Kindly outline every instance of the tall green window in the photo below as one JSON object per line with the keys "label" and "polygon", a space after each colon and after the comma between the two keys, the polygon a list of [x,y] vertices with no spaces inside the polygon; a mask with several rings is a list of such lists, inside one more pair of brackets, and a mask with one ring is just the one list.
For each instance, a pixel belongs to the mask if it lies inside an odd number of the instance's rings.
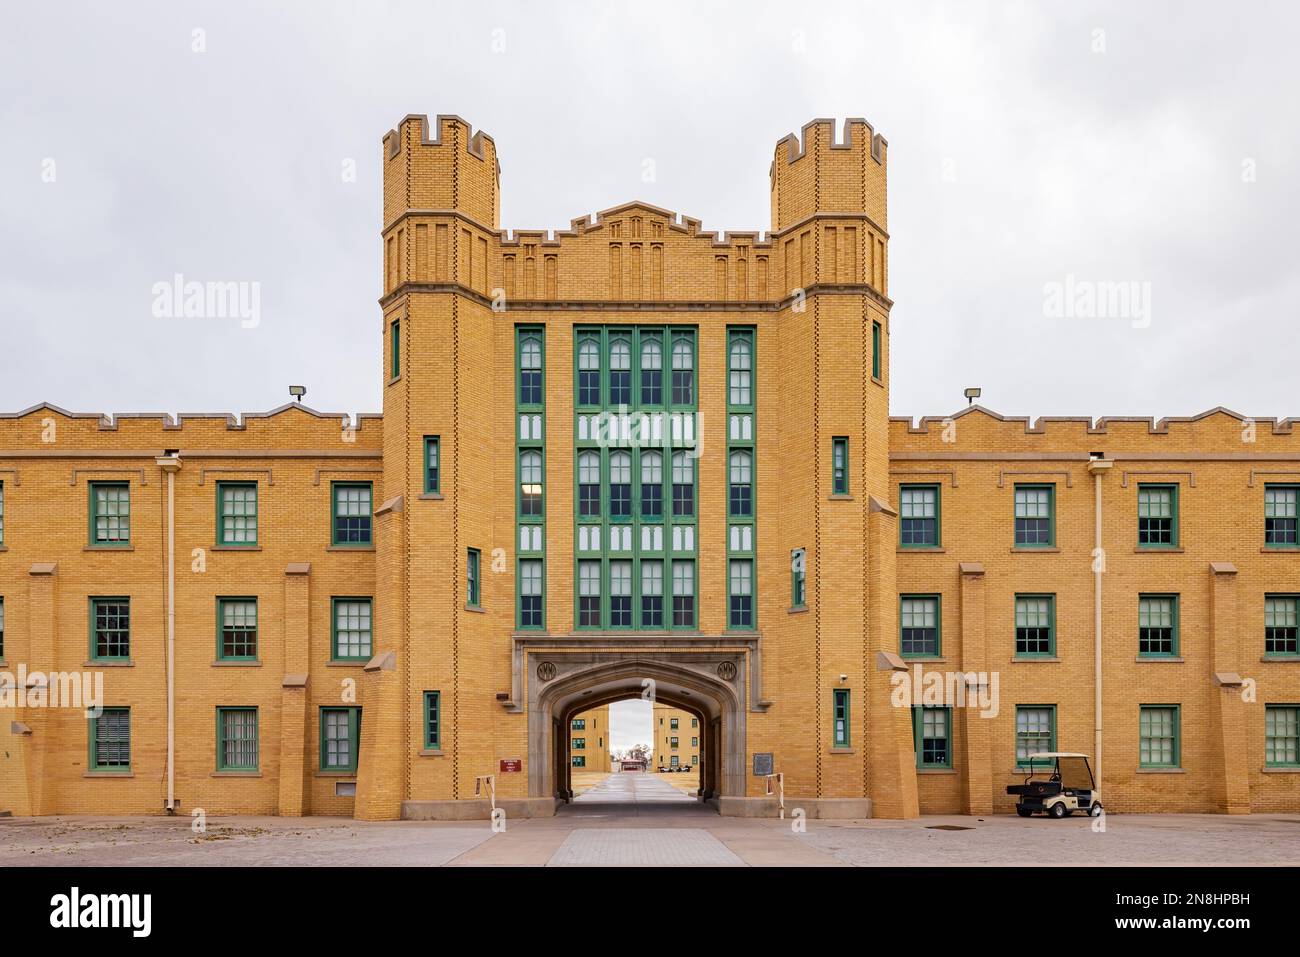
{"label": "tall green window", "polygon": [[798,548],[791,551],[791,580],[792,608],[801,608],[806,607],[806,549]]}
{"label": "tall green window", "polygon": [[218,637],[218,660],[256,660],[258,653],[258,608],[256,598],[217,598]]}
{"label": "tall green window", "polygon": [[1014,493],[1014,545],[1019,548],[1034,548],[1051,547],[1055,545],[1054,528],[1054,509],[1055,487],[1051,485],[1016,485]]}
{"label": "tall green window", "polygon": [[0,481],[0,545],[3,545],[4,541],[4,483]]}
{"label": "tall green window", "polygon": [[475,608],[481,607],[480,550],[472,548],[468,548],[466,558],[466,603],[468,607]]}
{"label": "tall green window", "polygon": [[757,628],[755,586],[757,556],[754,545],[756,501],[755,492],[755,468],[756,458],[754,423],[756,413],[755,364],[755,329],[729,327],[727,337],[727,458],[728,476],[727,535],[728,627],[738,629]]}
{"label": "tall green window", "polygon": [[872,326],[872,375],[877,380],[881,379],[882,365],[882,329],[881,324],[877,321],[873,321]]}
{"label": "tall green window", "polygon": [[608,490],[609,516],[612,522],[629,522],[632,518],[632,457],[630,452],[623,450],[611,451],[608,458],[609,468],[609,481]]}
{"label": "tall green window", "polygon": [[424,490],[425,494],[436,494],[440,492],[440,436],[424,436],[424,443]]}
{"label": "tall green window", "polygon": [[1055,655],[1055,595],[1017,595],[1015,599],[1015,657],[1050,657]]}
{"label": "tall green window", "polygon": [[90,544],[94,546],[121,547],[130,545],[130,493],[129,482],[93,482],[89,484],[90,506]]}
{"label": "tall green window", "polygon": [[847,437],[835,437],[832,441],[832,448],[833,494],[846,496],[849,492],[849,450]]}
{"label": "tall green window", "polygon": [[346,661],[351,660],[368,660],[372,655],[372,599],[368,597],[334,597],[332,601],[332,660]]}
{"label": "tall green window", "polygon": [[609,565],[610,617],[609,628],[631,628],[633,624],[633,562],[629,559],[624,560],[610,560]]}
{"label": "tall green window", "polygon": [[1141,705],[1140,711],[1139,734],[1139,759],[1141,767],[1180,767],[1180,710],[1178,705]]}
{"label": "tall green window", "polygon": [[753,347],[752,332],[748,330],[736,330],[731,333],[728,358],[729,364],[728,376],[729,380],[729,389],[728,404],[733,407],[749,407],[753,405]]}
{"label": "tall green window", "polygon": [[254,482],[217,482],[218,513],[218,545],[242,545],[250,546],[258,544],[258,485]]}
{"label": "tall green window", "polygon": [[129,772],[131,767],[131,748],[130,709],[125,707],[103,708],[99,716],[89,718],[89,768],[94,771]]}
{"label": "tall green window", "polygon": [[424,691],[424,745],[426,749],[435,750],[441,748],[440,725],[440,691]]}
{"label": "tall green window", "polygon": [[516,333],[518,374],[517,391],[517,477],[516,522],[518,541],[516,560],[516,625],[522,629],[542,629],[545,625],[544,599],[545,589],[544,539],[545,533],[545,451],[544,330],[538,327],[518,327]]}
{"label": "tall green window", "polygon": [[1300,486],[1292,485],[1265,485],[1265,546],[1273,548],[1297,548],[1300,544],[1297,534],[1298,511],[1297,502],[1300,497]]}
{"label": "tall green window", "polygon": [[259,745],[258,710],[254,707],[217,707],[217,768],[221,771],[257,771],[259,766]]}
{"label": "tall green window", "polygon": [[900,599],[900,654],[904,657],[939,657],[941,649],[941,631],[940,598],[936,595],[903,595]]}
{"label": "tall green window", "polygon": [[1052,705],[1017,705],[1016,710],[1016,766],[1025,768],[1048,767],[1050,762],[1043,758],[1036,762],[1030,759],[1030,755],[1043,752],[1051,752],[1056,750],[1056,708]]}
{"label": "tall green window", "polygon": [[641,406],[663,406],[663,349],[661,335],[643,333],[641,339],[641,360],[640,364]]}
{"label": "tall green window", "polygon": [[521,559],[519,563],[520,592],[519,624],[521,628],[537,629],[543,627],[543,563],[541,559]]}
{"label": "tall green window", "polygon": [[333,482],[332,487],[332,543],[337,546],[368,546],[372,544],[372,485],[368,482]]}
{"label": "tall green window", "polygon": [[1300,767],[1300,705],[1267,705],[1265,712],[1265,766],[1276,767]]}
{"label": "tall green window", "polygon": [[600,344],[598,336],[591,335],[581,338],[578,344],[577,405],[595,407],[601,405],[601,375]]}
{"label": "tall green window", "polygon": [[951,731],[951,707],[913,706],[913,718],[914,744],[916,754],[917,768],[950,768],[952,764]]}
{"label": "tall green window", "polygon": [[672,369],[672,393],[671,400],[674,407],[689,407],[694,405],[694,352],[692,338],[682,334],[674,334],[671,359]]}
{"label": "tall green window", "polygon": [[398,378],[401,372],[401,325],[400,321],[396,321],[391,324],[390,347],[390,378],[394,379]]}
{"label": "tall green window", "polygon": [[732,451],[730,458],[729,509],[732,517],[753,517],[752,454],[747,450]]}
{"label": "tall green window", "polygon": [[850,693],[848,689],[833,689],[833,747],[846,748],[850,746],[851,737],[850,732]]}
{"label": "tall green window", "polygon": [[529,329],[520,331],[518,340],[519,370],[518,405],[523,406],[540,406],[544,403],[542,334],[540,330]]}
{"label": "tall green window", "polygon": [[520,484],[518,508],[518,514],[521,518],[539,516],[543,515],[543,467],[541,450],[528,449],[520,452],[519,466]]}
{"label": "tall green window", "polygon": [[1179,540],[1178,517],[1178,486],[1140,484],[1138,491],[1138,546],[1150,548],[1168,548],[1177,547]]}
{"label": "tall green window", "polygon": [[1266,656],[1287,656],[1294,657],[1300,654],[1300,642],[1298,642],[1298,621],[1300,621],[1300,596],[1292,595],[1267,595],[1265,599],[1264,611],[1265,617],[1264,652]]}
{"label": "tall green window", "polygon": [[754,627],[753,564],[751,559],[732,559],[729,563],[729,628],[749,629]]}
{"label": "tall green window", "polygon": [[672,563],[673,583],[673,628],[695,628],[695,567],[693,561],[676,561]]}
{"label": "tall green window", "polygon": [[642,628],[664,628],[664,599],[663,562],[659,560],[650,560],[642,559],[641,564],[641,616]]}
{"label": "tall green window", "polygon": [[90,647],[92,660],[126,660],[130,658],[130,599],[126,597],[96,597],[90,599],[90,622],[91,626]]}
{"label": "tall green window", "polygon": [[674,518],[694,516],[695,468],[695,458],[687,451],[677,451],[672,454],[672,513]]}
{"label": "tall green window", "polygon": [[0,596],[0,662],[4,662],[4,599]]}
{"label": "tall green window", "polygon": [[631,405],[631,348],[629,338],[625,335],[619,335],[610,339],[609,354],[609,405],[613,408]]}
{"label": "tall green window", "polygon": [[1139,597],[1139,655],[1143,657],[1172,657],[1178,654],[1178,595],[1144,595]]}
{"label": "tall green window", "polygon": [[601,628],[601,562],[593,560],[585,560],[578,563],[579,590],[578,607],[578,626],[584,628]]}
{"label": "tall green window", "polygon": [[353,772],[357,770],[359,751],[361,711],[360,707],[333,708],[327,707],[320,710],[320,771]]}
{"label": "tall green window", "polygon": [[940,486],[935,484],[901,485],[899,499],[900,505],[899,514],[900,546],[904,548],[923,547],[937,547],[940,543]]}

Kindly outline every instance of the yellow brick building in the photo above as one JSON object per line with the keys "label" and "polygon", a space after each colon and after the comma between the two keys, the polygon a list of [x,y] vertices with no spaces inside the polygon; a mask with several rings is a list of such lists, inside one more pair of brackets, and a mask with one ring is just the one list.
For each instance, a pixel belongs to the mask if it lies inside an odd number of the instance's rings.
{"label": "yellow brick building", "polygon": [[[634,201],[552,232],[501,229],[496,143],[458,118],[409,116],[383,139],[383,413],[353,421],[291,405],[263,415],[80,415],[43,404],[0,419],[0,803],[15,814],[193,812],[351,815],[363,819],[487,816],[478,779],[494,775],[499,803],[512,815],[549,814],[570,792],[573,718],[652,689],[655,702],[698,717],[701,794],[726,814],[770,814],[763,771],[783,772],[787,799],[813,817],[1004,811],[1025,755],[1048,747],[1092,754],[1111,810],[1294,811],[1299,807],[1296,507],[1300,452],[1292,421],[1248,420],[1220,408],[1190,419],[1005,419],[976,407],[949,418],[890,419],[887,142],[863,120],[816,120],[778,142],[771,164],[771,232],[714,234],[690,218]],[[82,673],[103,679],[103,713],[46,705]]]}
{"label": "yellow brick building", "polygon": [[698,767],[700,754],[700,729],[698,715],[681,709],[655,703],[652,713],[653,747],[649,770],[656,770],[662,767],[675,768],[682,766]]}
{"label": "yellow brick building", "polygon": [[605,705],[599,708],[579,713],[570,720],[569,765],[575,769],[605,772],[611,771],[609,732],[609,706]]}

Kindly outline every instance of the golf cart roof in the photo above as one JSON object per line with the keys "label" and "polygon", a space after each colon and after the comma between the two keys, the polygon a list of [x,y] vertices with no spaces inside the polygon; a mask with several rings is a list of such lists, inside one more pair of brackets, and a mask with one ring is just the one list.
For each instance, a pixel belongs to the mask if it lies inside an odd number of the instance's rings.
{"label": "golf cart roof", "polygon": [[1081,753],[1059,752],[1037,752],[1029,755],[1030,760],[1045,758],[1087,758],[1087,755]]}

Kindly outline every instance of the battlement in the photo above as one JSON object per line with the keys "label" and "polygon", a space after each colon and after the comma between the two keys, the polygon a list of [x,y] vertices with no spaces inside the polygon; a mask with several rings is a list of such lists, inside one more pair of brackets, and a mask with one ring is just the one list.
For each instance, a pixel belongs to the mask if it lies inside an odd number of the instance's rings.
{"label": "battlement", "polygon": [[844,120],[842,139],[836,138],[836,120],[820,117],[803,125],[799,135],[789,134],[777,142],[769,171],[771,188],[772,228],[776,233],[819,213],[865,215],[880,232],[887,230],[886,199],[887,142],[863,117]]}
{"label": "battlement", "polygon": [[410,209],[459,211],[494,229],[499,228],[500,166],[494,139],[482,131],[475,132],[467,121],[456,115],[437,115],[431,131],[427,114],[410,114],[383,137],[384,169],[384,222],[386,226]]}

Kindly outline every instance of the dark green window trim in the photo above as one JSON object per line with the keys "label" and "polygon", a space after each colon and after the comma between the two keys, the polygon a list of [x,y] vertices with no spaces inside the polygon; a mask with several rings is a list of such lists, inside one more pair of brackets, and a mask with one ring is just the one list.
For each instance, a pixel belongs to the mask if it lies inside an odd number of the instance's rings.
{"label": "dark green window trim", "polygon": [[480,550],[473,548],[467,548],[466,602],[467,606],[473,608],[481,608],[480,581],[480,565],[481,559]]}
{"label": "dark green window trim", "polygon": [[440,448],[440,437],[436,435],[424,436],[424,494],[435,494],[440,493],[440,477],[441,473]]}
{"label": "dark green window trim", "polygon": [[1300,548],[1300,484],[1266,484],[1264,495],[1265,531],[1264,543],[1266,548],[1283,550]]}
{"label": "dark green window trim", "polygon": [[[217,528],[217,544],[225,546],[257,546],[259,534],[259,491],[257,482],[229,482],[221,481],[216,484]],[[227,498],[227,493],[246,492],[251,490],[251,512],[248,507],[248,498]]]}
{"label": "dark green window trim", "polygon": [[0,595],[0,662],[4,662],[4,598]]}
{"label": "dark green window trim", "polygon": [[585,755],[571,755],[571,767],[585,768],[586,763],[586,759]]}
{"label": "dark green window trim", "polygon": [[1055,594],[1016,594],[1014,598],[1014,657],[1026,659],[1052,657],[1056,656],[1055,605]]}
{"label": "dark green window trim", "polygon": [[426,749],[435,750],[441,748],[440,725],[440,691],[424,691],[424,745]]}
{"label": "dark green window trim", "polygon": [[833,689],[833,747],[844,748],[850,747],[851,740],[850,717],[850,691],[846,689]]}
{"label": "dark green window trim", "polygon": [[806,550],[802,548],[795,548],[791,554],[791,596],[792,608],[806,608]]}
{"label": "dark green window trim", "polygon": [[[1051,548],[1056,546],[1055,529],[1055,484],[1016,484],[1013,493],[1013,546],[1018,549]],[[1044,504],[1047,512],[1045,516],[1041,514]],[[1043,497],[1041,493],[1045,493],[1045,503]]]}
{"label": "dark green window trim", "polygon": [[1265,767],[1300,768],[1300,704],[1267,704],[1265,716]]}
{"label": "dark green window trim", "polygon": [[[358,766],[358,755],[360,739],[361,707],[320,707],[320,736],[319,771],[334,771],[355,772]],[[327,737],[327,729],[332,727],[337,736],[333,738]],[[346,728],[346,737],[336,734],[340,730]],[[330,748],[331,742],[338,742],[335,748]]]}
{"label": "dark green window trim", "polygon": [[[899,486],[899,548],[939,548],[942,542],[941,497],[941,485],[934,483],[904,484]],[[933,496],[932,508],[927,496],[927,492]]]}
{"label": "dark green window trim", "polygon": [[585,737],[575,737],[571,739],[571,748],[574,750],[586,750]]}
{"label": "dark green window trim", "polygon": [[[233,597],[223,596],[216,599],[216,656],[218,660],[229,660],[246,661],[257,660],[259,647],[258,599],[254,596]],[[251,635],[246,610],[236,606],[252,604]]]}
{"label": "dark green window trim", "polygon": [[[331,601],[331,661],[367,661],[373,656],[374,640],[373,617],[373,599],[369,596],[332,596]],[[339,641],[340,630],[347,632],[348,644],[357,646],[354,654],[352,648],[347,648],[348,654],[341,653]],[[348,615],[347,628],[340,629],[340,613]],[[351,637],[354,632],[356,636],[355,642]]]}
{"label": "dark green window trim", "polygon": [[[1057,724],[1056,705],[1016,705],[1015,741],[1016,767],[1038,769],[1047,767],[1049,763],[1042,761],[1035,764],[1028,758],[1028,754],[1039,752],[1052,752],[1057,750]],[[1038,726],[1027,726],[1022,729],[1021,714],[1047,711],[1046,743],[1040,743],[1045,730]],[[1025,754],[1021,754],[1023,742]]]}
{"label": "dark green window trim", "polygon": [[1264,609],[1264,656],[1270,658],[1293,658],[1300,657],[1300,595],[1290,594],[1266,594]]}
{"label": "dark green window trim", "polygon": [[88,766],[91,771],[111,773],[129,773],[131,769],[131,750],[130,707],[125,707],[102,708],[100,716],[88,718]]}
{"label": "dark green window trim", "polygon": [[[544,560],[539,557],[528,556],[519,558],[517,562],[517,583],[516,618],[517,626],[522,630],[539,630],[545,627],[546,590],[545,567]],[[525,592],[525,581],[533,578],[537,581],[538,589],[536,594]],[[531,575],[535,568],[536,576]]]}
{"label": "dark green window trim", "polygon": [[[1169,549],[1179,547],[1180,537],[1179,503],[1180,487],[1176,484],[1149,484],[1143,483],[1138,485],[1138,547],[1145,549]],[[1168,491],[1169,516],[1162,516],[1158,513],[1164,510],[1157,495]],[[1155,523],[1168,520],[1169,524],[1166,528]]]}
{"label": "dark green window trim", "polygon": [[[99,548],[128,548],[131,544],[131,499],[129,482],[92,482],[88,484],[89,490],[89,545]],[[101,502],[100,491],[105,493]]]}
{"label": "dark green window trim", "polygon": [[89,656],[91,660],[124,661],[130,659],[131,643],[131,619],[130,598],[125,596],[94,596],[89,599]]}
{"label": "dark green window trim", "polygon": [[4,545],[4,531],[5,533],[4,518],[5,490],[4,481],[0,481],[0,546]]}
{"label": "dark green window trim", "polygon": [[[912,710],[916,767],[921,768],[951,768],[953,755],[952,709],[948,707],[913,706]],[[927,715],[931,716],[929,721],[925,720]],[[926,731],[932,732],[927,738]]]}
{"label": "dark green window trim", "polygon": [[[899,654],[906,658],[929,658],[940,657],[942,653],[942,625],[941,596],[937,594],[901,594],[899,601]],[[919,645],[928,640],[923,632],[934,629],[933,649],[927,649]],[[928,603],[933,602],[933,621],[931,624]]]}
{"label": "dark green window trim", "polygon": [[877,380],[881,380],[882,366],[882,328],[880,322],[873,320],[872,327],[872,376]]}
{"label": "dark green window trim", "polygon": [[833,482],[832,487],[834,495],[848,495],[850,486],[849,477],[849,442],[848,437],[833,437],[832,444],[832,474]]}
{"label": "dark green window trim", "polygon": [[401,373],[401,339],[400,334],[401,324],[400,320],[391,323],[390,348],[390,379],[397,379]]}
{"label": "dark green window trim", "polygon": [[260,745],[259,715],[257,707],[249,706],[232,707],[220,706],[216,708],[217,728],[217,771],[257,771],[259,767]]}
{"label": "dark green window trim", "polygon": [[1180,638],[1179,632],[1180,606],[1178,594],[1139,594],[1138,621],[1139,640],[1138,651],[1139,657],[1178,657]]}
{"label": "dark green window trim", "polygon": [[[373,546],[373,488],[371,482],[331,482],[331,544],[336,547],[356,547],[367,548]],[[345,513],[340,512],[341,498],[347,507]],[[364,495],[350,493],[364,490]]]}
{"label": "dark green window trim", "polygon": [[[1139,767],[1181,767],[1181,743],[1180,739],[1181,707],[1176,704],[1159,705],[1141,705],[1139,716]],[[1161,744],[1167,738],[1172,738],[1167,757],[1165,747]]]}

